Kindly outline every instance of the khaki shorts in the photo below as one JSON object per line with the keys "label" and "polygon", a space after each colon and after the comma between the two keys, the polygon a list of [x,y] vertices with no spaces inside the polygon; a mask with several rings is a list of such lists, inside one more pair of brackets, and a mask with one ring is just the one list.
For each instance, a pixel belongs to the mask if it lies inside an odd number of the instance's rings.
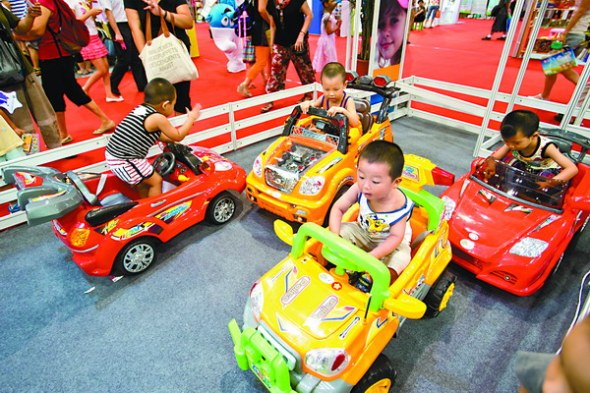
{"label": "khaki shorts", "polygon": [[[382,258],[381,260],[385,265],[394,270],[400,275],[408,265],[411,259],[411,251],[410,244],[412,232],[409,221],[406,225],[406,231],[404,235],[404,238],[396,250],[390,254]],[[348,240],[358,247],[368,252],[369,252],[378,246],[382,242],[371,239],[366,231],[360,227],[358,223],[354,222],[346,222],[341,224],[340,234],[343,238]]]}

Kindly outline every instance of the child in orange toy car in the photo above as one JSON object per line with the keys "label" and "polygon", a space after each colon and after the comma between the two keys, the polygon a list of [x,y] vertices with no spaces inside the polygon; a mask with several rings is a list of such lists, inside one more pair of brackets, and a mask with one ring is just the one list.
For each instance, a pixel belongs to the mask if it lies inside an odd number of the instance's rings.
{"label": "child in orange toy car", "polygon": [[324,93],[322,97],[315,101],[306,101],[300,104],[303,113],[306,113],[310,107],[314,107],[328,110],[328,115],[333,116],[337,113],[343,113],[348,119],[350,127],[360,127],[360,122],[359,117],[356,111],[354,100],[344,90],[346,86],[346,72],[344,66],[337,62],[331,62],[324,66],[321,73],[321,82]]}

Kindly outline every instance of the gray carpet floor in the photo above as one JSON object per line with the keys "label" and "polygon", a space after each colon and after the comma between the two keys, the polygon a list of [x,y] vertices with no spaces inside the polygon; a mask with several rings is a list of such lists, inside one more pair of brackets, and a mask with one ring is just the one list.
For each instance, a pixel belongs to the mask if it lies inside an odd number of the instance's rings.
{"label": "gray carpet floor", "polygon": [[[226,326],[230,319],[236,317],[241,322],[243,307],[252,282],[286,255],[289,248],[277,239],[271,229],[274,216],[253,206],[243,198],[238,218],[222,228],[199,224],[178,236],[161,250],[159,262],[143,275],[113,282],[107,278],[87,277],[70,259],[69,253],[53,235],[49,224],[33,227],[22,226],[0,233],[0,392],[208,392],[238,393],[265,392],[252,373],[240,371],[233,358],[232,345]],[[448,308],[436,319],[408,321],[385,350],[398,372],[395,392],[515,392],[518,384],[514,371],[514,357],[517,350],[555,352],[574,315],[580,281],[588,269],[589,235],[587,230],[568,250],[559,272],[535,296],[520,298],[507,294],[474,279],[472,275],[452,264],[450,270],[458,276],[457,288]],[[403,118],[394,122],[396,140],[406,152],[425,156],[458,176],[467,171],[476,137],[447,127],[411,118]],[[227,155],[249,170],[256,155],[267,145],[268,141]]]}

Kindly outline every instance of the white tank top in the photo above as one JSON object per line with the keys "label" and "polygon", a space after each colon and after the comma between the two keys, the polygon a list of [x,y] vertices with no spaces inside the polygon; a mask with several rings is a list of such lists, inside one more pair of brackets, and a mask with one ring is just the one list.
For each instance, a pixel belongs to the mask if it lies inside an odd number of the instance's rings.
{"label": "white tank top", "polygon": [[[390,228],[403,218],[409,222],[414,204],[400,189],[406,201],[403,206],[396,210],[388,212],[376,212],[371,209],[365,196],[361,193],[359,196],[359,214],[357,220],[359,224],[369,235],[371,239],[379,241],[387,238],[389,235]],[[408,243],[411,237],[411,226],[406,224],[406,234],[403,239],[405,241],[409,231]]]}

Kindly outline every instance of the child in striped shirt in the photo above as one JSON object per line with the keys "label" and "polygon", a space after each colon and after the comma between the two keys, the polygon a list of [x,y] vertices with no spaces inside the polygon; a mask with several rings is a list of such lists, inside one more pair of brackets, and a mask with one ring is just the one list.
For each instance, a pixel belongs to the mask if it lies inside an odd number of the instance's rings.
{"label": "child in striped shirt", "polygon": [[162,177],[157,173],[146,159],[150,148],[159,140],[165,142],[180,142],[187,136],[194,123],[199,118],[201,106],[197,104],[187,114],[187,118],[184,124],[177,129],[172,124],[167,117],[173,114],[176,101],[176,92],[174,86],[164,78],[155,78],[146,85],[144,102],[131,111],[116,128],[107,145],[105,155],[107,164],[113,173],[122,180],[132,185],[136,185],[141,198],[161,195],[162,191]]}

